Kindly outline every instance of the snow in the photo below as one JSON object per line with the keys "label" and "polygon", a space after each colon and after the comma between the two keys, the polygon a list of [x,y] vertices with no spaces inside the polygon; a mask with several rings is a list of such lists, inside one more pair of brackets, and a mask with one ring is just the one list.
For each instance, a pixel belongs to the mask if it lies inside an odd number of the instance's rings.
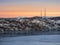
{"label": "snow", "polygon": [[8,37],[0,38],[0,45],[60,45],[60,35],[37,35],[33,36],[25,36],[13,37]]}
{"label": "snow", "polygon": [[60,20],[57,20],[56,23],[60,24]]}

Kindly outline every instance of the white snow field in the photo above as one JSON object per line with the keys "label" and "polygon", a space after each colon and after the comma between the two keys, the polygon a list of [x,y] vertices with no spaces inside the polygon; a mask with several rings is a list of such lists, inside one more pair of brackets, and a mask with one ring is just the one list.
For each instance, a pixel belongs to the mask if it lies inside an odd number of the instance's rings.
{"label": "white snow field", "polygon": [[22,36],[10,37],[4,37],[0,38],[0,45],[60,45],[60,35],[36,35],[32,36]]}

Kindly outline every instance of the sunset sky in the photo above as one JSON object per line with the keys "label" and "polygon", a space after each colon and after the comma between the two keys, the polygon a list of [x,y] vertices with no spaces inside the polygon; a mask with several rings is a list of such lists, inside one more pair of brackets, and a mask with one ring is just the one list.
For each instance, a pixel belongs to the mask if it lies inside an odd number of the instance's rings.
{"label": "sunset sky", "polygon": [[26,16],[40,16],[41,15],[40,12],[41,14],[41,10],[42,8],[42,12],[44,16],[44,10],[46,7],[47,15],[48,16],[60,16],[60,0],[0,0],[0,17],[13,17]]}

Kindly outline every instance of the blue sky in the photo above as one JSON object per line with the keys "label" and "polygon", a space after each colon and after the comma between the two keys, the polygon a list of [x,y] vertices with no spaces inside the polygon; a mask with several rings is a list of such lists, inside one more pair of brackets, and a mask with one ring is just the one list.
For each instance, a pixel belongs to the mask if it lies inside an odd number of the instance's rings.
{"label": "blue sky", "polygon": [[10,3],[15,4],[16,4],[20,3],[18,4],[23,3],[21,4],[25,3],[29,4],[30,3],[37,3],[35,2],[42,3],[46,3],[50,4],[48,3],[52,4],[50,3],[55,4],[60,4],[60,0],[0,0],[0,5],[5,4],[12,4]]}

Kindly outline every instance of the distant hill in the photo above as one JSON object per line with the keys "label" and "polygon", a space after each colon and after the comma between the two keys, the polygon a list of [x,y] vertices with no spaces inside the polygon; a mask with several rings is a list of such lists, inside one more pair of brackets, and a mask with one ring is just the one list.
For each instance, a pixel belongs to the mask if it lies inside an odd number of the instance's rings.
{"label": "distant hill", "polygon": [[51,17],[48,19],[55,20],[60,20],[60,17]]}

